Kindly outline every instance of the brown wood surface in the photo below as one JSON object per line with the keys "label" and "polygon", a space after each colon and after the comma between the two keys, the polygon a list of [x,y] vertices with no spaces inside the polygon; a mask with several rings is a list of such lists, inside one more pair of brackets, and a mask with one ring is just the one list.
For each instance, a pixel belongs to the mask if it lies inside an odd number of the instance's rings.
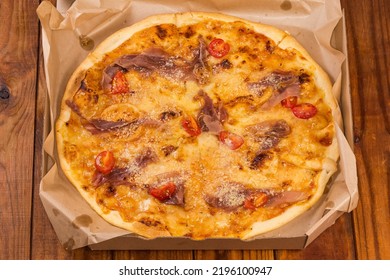
{"label": "brown wood surface", "polygon": [[390,67],[390,20],[390,0],[341,0],[346,18],[354,128],[354,149],[357,160],[360,198],[357,208],[351,213],[345,214],[306,248],[302,250],[237,250],[137,251],[93,251],[87,248],[83,248],[70,251],[61,246],[45,212],[39,197],[39,187],[42,171],[44,124],[43,120],[46,98],[46,87],[44,74],[39,22],[35,12],[40,0],[0,0],[0,88],[3,92],[8,86],[10,94],[9,98],[0,100],[0,259],[390,259],[390,207],[389,203],[390,167]]}

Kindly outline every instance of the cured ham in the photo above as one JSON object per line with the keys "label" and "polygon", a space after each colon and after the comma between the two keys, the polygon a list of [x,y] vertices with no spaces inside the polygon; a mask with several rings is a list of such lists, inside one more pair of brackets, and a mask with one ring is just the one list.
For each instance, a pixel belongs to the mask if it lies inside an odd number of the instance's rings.
{"label": "cured ham", "polygon": [[225,209],[223,210],[231,211],[235,210],[243,205],[248,192],[243,184],[235,182],[229,182],[225,183],[218,187],[215,193],[206,195],[205,198],[206,203],[213,207],[218,208]]}
{"label": "cured ham", "polygon": [[113,121],[105,120],[100,118],[88,119],[85,117],[83,115],[77,104],[70,100],[66,100],[66,103],[71,109],[74,112],[81,118],[81,122],[86,130],[87,130],[93,135],[102,133],[125,127],[130,125],[139,126],[144,125],[142,126],[159,127],[163,122],[149,118],[141,118],[131,121]]}
{"label": "cured ham", "polygon": [[185,177],[183,173],[178,171],[171,171],[157,175],[155,181],[152,185],[148,186],[148,192],[153,196],[162,202],[166,204],[173,205],[184,206],[185,201],[184,200],[184,191]]}
{"label": "cured ham", "polygon": [[92,179],[92,185],[96,187],[107,183],[114,186],[117,185],[121,185],[134,184],[133,179],[134,175],[142,169],[143,169],[148,165],[157,161],[158,159],[157,155],[151,148],[147,148],[140,153],[140,154],[136,156],[132,163],[126,167],[115,167],[109,174],[104,174],[98,171],[95,172]]}
{"label": "cured ham", "polygon": [[262,93],[268,88],[272,88],[272,95],[261,107],[261,109],[267,110],[273,107],[278,104],[283,100],[289,97],[298,96],[300,95],[300,77],[291,72],[278,71],[274,71],[263,78],[258,82],[247,83],[248,89],[256,94],[260,96],[264,94]]}
{"label": "cured ham", "polygon": [[247,129],[256,142],[260,143],[259,152],[260,156],[264,152],[269,150],[275,147],[279,143],[281,139],[287,136],[291,133],[291,129],[287,122],[283,120],[269,120],[247,127]]}
{"label": "cured ham", "polygon": [[200,125],[201,130],[207,132],[211,132],[216,134],[220,133],[223,129],[223,123],[228,119],[228,114],[226,110],[221,103],[214,104],[211,98],[203,91],[199,91],[198,95],[203,101],[203,105],[201,109],[198,114],[197,119]]}
{"label": "cured ham", "polygon": [[271,197],[265,205],[265,207],[280,207],[282,208],[298,202],[306,200],[310,198],[310,194],[306,192],[302,191],[283,191],[272,195]]}
{"label": "cured ham", "polygon": [[168,53],[159,48],[151,48],[141,53],[124,55],[118,58],[115,62],[108,66],[103,71],[101,84],[104,91],[110,91],[112,80],[117,72],[122,70],[127,71],[132,69],[140,72],[149,75],[153,72],[157,72],[161,75],[165,77],[180,81],[185,80],[195,80],[202,85],[207,80],[206,51],[206,46],[203,39],[199,38],[199,46],[193,50],[193,60],[187,60],[181,57],[169,55]]}
{"label": "cured ham", "polygon": [[213,194],[207,194],[204,199],[208,205],[228,211],[233,211],[238,209],[241,207],[253,210],[260,207],[278,207],[283,208],[295,203],[306,200],[311,197],[309,193],[302,191],[296,191],[292,190],[290,191],[267,189],[257,189],[249,188],[242,184],[237,182],[226,182],[217,188]]}

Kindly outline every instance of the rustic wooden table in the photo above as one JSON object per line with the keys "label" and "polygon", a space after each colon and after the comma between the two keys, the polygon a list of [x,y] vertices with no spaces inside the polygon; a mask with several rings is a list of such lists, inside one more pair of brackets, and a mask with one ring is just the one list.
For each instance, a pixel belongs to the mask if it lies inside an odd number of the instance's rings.
{"label": "rustic wooden table", "polygon": [[357,158],[360,199],[357,207],[351,214],[345,214],[304,250],[219,250],[157,251],[95,251],[85,248],[68,251],[61,246],[43,208],[38,194],[42,170],[43,120],[46,91],[41,43],[40,25],[36,13],[40,0],[1,0],[0,5],[0,141],[0,259],[390,259],[390,99],[390,0],[341,0],[346,17],[354,128],[354,150]]}

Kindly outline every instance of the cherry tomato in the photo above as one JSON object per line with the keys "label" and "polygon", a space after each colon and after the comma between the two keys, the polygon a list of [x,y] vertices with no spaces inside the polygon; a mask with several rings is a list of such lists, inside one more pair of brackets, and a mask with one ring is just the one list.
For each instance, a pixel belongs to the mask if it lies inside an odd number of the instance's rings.
{"label": "cherry tomato", "polygon": [[287,98],[281,101],[281,105],[286,108],[292,108],[296,106],[297,102],[297,98],[296,96],[292,96]]}
{"label": "cherry tomato", "polygon": [[96,156],[95,161],[95,166],[98,171],[104,174],[106,174],[110,173],[113,168],[115,164],[115,159],[113,153],[110,151],[103,151]]}
{"label": "cherry tomato", "polygon": [[220,58],[224,56],[229,52],[230,48],[229,44],[224,41],[225,40],[218,38],[214,38],[210,43],[208,47],[208,50],[211,55],[217,58]]}
{"label": "cherry tomato", "polygon": [[266,193],[261,192],[250,195],[246,198],[244,202],[244,208],[252,210],[254,210],[259,207],[263,206],[268,200],[268,197]]}
{"label": "cherry tomato", "polygon": [[197,122],[196,121],[192,116],[187,116],[182,119],[181,124],[184,129],[189,135],[193,136],[197,136],[201,134],[201,129]]}
{"label": "cherry tomato", "polygon": [[129,86],[125,76],[123,72],[122,71],[118,71],[113,78],[112,83],[111,90],[111,94],[121,94],[128,93],[129,91]]}
{"label": "cherry tomato", "polygon": [[161,186],[150,189],[149,192],[151,195],[161,201],[164,201],[172,197],[176,190],[176,186],[173,182],[169,182]]}
{"label": "cherry tomato", "polygon": [[244,139],[240,136],[234,133],[226,131],[221,131],[219,134],[219,140],[226,145],[229,149],[234,150],[239,149],[237,148],[241,147],[244,142]]}
{"label": "cherry tomato", "polygon": [[294,115],[298,118],[304,119],[308,119],[314,116],[317,112],[317,108],[313,105],[309,103],[302,103],[295,106],[291,109]]}

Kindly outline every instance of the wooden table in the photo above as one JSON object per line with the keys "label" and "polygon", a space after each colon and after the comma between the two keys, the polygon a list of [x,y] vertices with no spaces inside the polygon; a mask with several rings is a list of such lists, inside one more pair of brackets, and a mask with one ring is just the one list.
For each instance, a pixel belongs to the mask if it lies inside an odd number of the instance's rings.
{"label": "wooden table", "polygon": [[41,43],[40,25],[35,11],[40,0],[0,0],[0,83],[1,87],[0,110],[0,259],[390,259],[390,171],[390,20],[390,0],[341,0],[346,16],[354,127],[354,150],[357,158],[360,198],[358,206],[352,213],[344,215],[304,250],[272,250],[146,251],[92,251],[86,247],[67,252],[60,244],[39,199],[39,186],[42,170],[43,120],[46,91]]}

